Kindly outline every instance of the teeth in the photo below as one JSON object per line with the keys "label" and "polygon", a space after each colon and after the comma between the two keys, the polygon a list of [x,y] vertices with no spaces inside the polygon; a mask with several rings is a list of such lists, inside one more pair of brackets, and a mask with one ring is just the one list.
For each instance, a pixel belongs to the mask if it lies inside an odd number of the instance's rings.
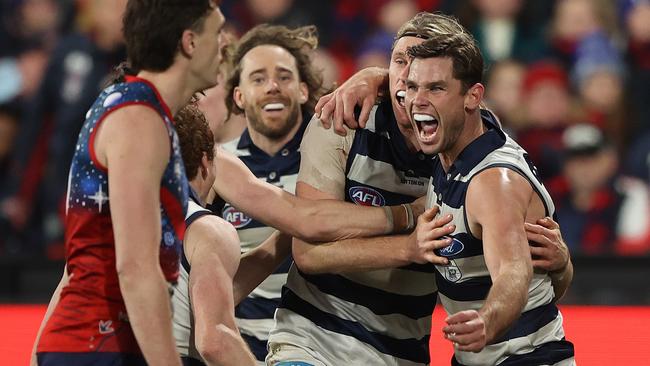
{"label": "teeth", "polygon": [[265,111],[276,110],[280,110],[284,108],[284,104],[280,103],[268,103],[270,104],[266,104],[263,108]]}
{"label": "teeth", "polygon": [[405,90],[401,90],[396,93],[397,98],[398,97],[401,98],[405,98],[406,93]]}
{"label": "teeth", "polygon": [[433,116],[425,114],[413,114],[413,117],[415,121],[420,122],[430,122],[435,121],[435,118]]}

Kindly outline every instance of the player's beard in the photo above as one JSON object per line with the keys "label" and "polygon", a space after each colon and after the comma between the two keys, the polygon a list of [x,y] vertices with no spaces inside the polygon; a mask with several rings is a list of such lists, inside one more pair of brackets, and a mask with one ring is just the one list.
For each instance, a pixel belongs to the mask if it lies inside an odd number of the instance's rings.
{"label": "player's beard", "polygon": [[299,122],[300,116],[300,104],[290,100],[287,100],[289,105],[290,110],[286,119],[280,123],[272,126],[270,124],[266,124],[263,120],[261,107],[259,106],[250,105],[245,107],[245,114],[251,126],[255,131],[272,140],[279,140],[286,136],[294,127]]}

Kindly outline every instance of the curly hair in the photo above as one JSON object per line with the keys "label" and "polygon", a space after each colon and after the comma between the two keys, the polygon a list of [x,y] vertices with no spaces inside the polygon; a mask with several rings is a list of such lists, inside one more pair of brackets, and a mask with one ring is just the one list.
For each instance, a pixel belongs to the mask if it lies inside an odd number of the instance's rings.
{"label": "curly hair", "polygon": [[213,161],[215,144],[213,135],[205,117],[193,101],[181,109],[174,118],[175,122],[175,126],[179,139],[182,157],[184,162],[187,177],[190,180],[194,179],[198,173],[202,158],[205,153],[209,161]]}
{"label": "curly hair", "polygon": [[229,113],[240,114],[244,112],[236,105],[231,97],[235,88],[240,85],[240,78],[242,70],[241,63],[242,58],[252,49],[261,45],[275,45],[285,49],[295,58],[300,80],[306,84],[309,92],[308,100],[303,106],[303,110],[312,112],[318,100],[325,92],[321,70],[315,69],[311,58],[310,52],[318,46],[318,38],[316,26],[310,25],[292,29],[279,25],[261,24],[248,31],[239,41],[229,55],[230,73],[225,88],[227,97],[226,104]]}

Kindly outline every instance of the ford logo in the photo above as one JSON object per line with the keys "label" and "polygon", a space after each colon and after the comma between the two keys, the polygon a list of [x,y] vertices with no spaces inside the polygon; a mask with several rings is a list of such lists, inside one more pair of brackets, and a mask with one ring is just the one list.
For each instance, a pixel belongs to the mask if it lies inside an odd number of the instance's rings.
{"label": "ford logo", "polygon": [[[463,251],[464,247],[464,244],[459,240],[453,237],[452,236],[452,240],[451,244],[443,248],[436,250],[437,254],[437,255],[445,257],[452,257],[458,254]],[[444,236],[447,237],[448,239],[448,236]]]}
{"label": "ford logo", "polygon": [[384,206],[385,200],[383,196],[377,191],[371,188],[367,187],[360,186],[350,187],[348,194],[353,202],[359,205],[368,206]]}
{"label": "ford logo", "polygon": [[244,214],[244,213],[237,210],[233,207],[228,205],[223,209],[222,214],[223,219],[230,223],[237,229],[243,228],[250,223],[252,219]]}

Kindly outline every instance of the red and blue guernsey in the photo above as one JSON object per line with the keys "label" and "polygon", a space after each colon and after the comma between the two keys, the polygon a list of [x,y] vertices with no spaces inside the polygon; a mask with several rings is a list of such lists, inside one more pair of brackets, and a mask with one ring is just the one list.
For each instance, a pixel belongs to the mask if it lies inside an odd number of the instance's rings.
{"label": "red and blue guernsey", "polygon": [[60,300],[44,329],[37,349],[37,353],[62,352],[105,352],[137,355],[141,353],[131,329],[119,286],[116,265],[114,240],[110,208],[110,193],[108,189],[108,170],[97,161],[93,146],[96,131],[107,115],[120,108],[132,105],[141,105],[150,107],[159,113],[168,131],[171,147],[171,154],[160,184],[160,194],[162,225],[162,239],[160,245],[160,264],[167,281],[174,285],[179,274],[179,258],[185,227],[184,221],[188,198],[188,186],[177,135],[172,123],[173,117],[153,85],[148,81],[130,76],[125,83],[115,84],[104,90],[89,111],[79,137],[69,174],[65,230],[67,271],[71,277],[68,285],[62,290]]}

